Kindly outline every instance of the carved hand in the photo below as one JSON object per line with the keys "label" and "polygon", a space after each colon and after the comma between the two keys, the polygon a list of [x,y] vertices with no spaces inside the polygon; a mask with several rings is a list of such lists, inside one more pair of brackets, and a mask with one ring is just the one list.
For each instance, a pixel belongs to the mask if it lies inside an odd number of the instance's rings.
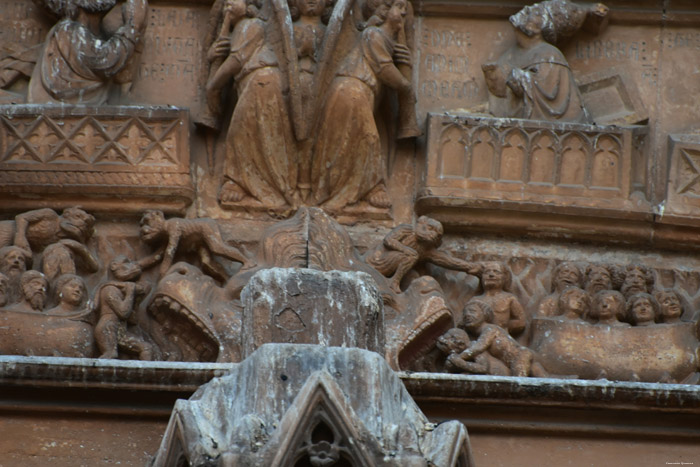
{"label": "carved hand", "polygon": [[513,69],[506,83],[515,95],[520,97],[524,95],[524,88],[522,82],[530,79],[530,75],[526,71],[519,69]]}
{"label": "carved hand", "polygon": [[394,50],[393,58],[395,63],[410,66],[412,66],[412,57],[410,49],[405,45],[399,43],[395,43]]}
{"label": "carved hand", "polygon": [[209,62],[212,62],[218,58],[228,55],[230,48],[230,42],[228,38],[224,37],[219,37],[212,45],[209,50],[207,54],[207,58]]}

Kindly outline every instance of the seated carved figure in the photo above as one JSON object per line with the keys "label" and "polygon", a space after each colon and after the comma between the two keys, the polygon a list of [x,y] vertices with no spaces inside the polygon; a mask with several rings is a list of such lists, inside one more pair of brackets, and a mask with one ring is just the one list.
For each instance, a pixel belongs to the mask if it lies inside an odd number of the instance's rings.
{"label": "seated carved figure", "polygon": [[571,286],[580,287],[582,284],[582,274],[580,269],[575,263],[567,262],[562,262],[557,265],[553,272],[553,290],[551,294],[543,299],[538,308],[538,315],[544,317],[560,315],[562,312],[558,309],[559,299],[561,294],[566,288]]}
{"label": "seated carved figure", "polygon": [[648,326],[654,324],[658,313],[658,305],[652,295],[643,292],[632,295],[627,301],[627,317],[632,324],[636,326]]}
{"label": "seated carved figure", "polygon": [[422,216],[417,220],[415,228],[407,224],[400,225],[392,230],[384,239],[381,245],[377,246],[366,258],[366,262],[387,277],[391,278],[390,288],[396,293],[401,293],[401,281],[410,270],[425,263],[431,263],[444,268],[464,271],[474,275],[479,269],[479,265],[456,258],[444,251],[438,250],[442,242],[443,227],[440,222],[426,216]]}
{"label": "seated carved figure", "polygon": [[493,312],[488,303],[478,300],[471,300],[465,307],[462,326],[477,339],[471,343],[468,348],[459,354],[459,359],[470,360],[485,352],[503,362],[509,369],[512,376],[528,376],[545,377],[546,373],[540,364],[533,362],[533,352],[519,344],[500,326],[490,323],[494,321]]}
{"label": "seated carved figure", "polygon": [[681,321],[681,317],[683,313],[683,308],[677,294],[671,290],[660,290],[655,293],[654,296],[659,306],[658,319],[660,323],[676,323]]}
{"label": "seated carved figure", "polygon": [[592,319],[597,321],[597,324],[612,326],[629,326],[629,324],[621,321],[626,318],[625,303],[624,297],[620,292],[612,290],[604,290],[597,293],[594,297],[590,315]]}
{"label": "seated carved figure", "polygon": [[510,22],[515,31],[516,45],[502,55],[496,63],[487,63],[482,66],[488,88],[492,95],[490,110],[496,117],[510,117],[537,120],[589,123],[590,119],[584,107],[582,98],[568,63],[561,51],[552,44],[562,37],[571,35],[584,25],[589,16],[604,18],[608,8],[600,4],[590,8],[581,7],[564,0],[549,0],[531,6],[527,6],[511,17]]}
{"label": "seated carved figure", "polygon": [[477,275],[480,275],[483,294],[474,298],[486,303],[492,308],[493,321],[488,321],[507,330],[510,334],[515,335],[522,333],[526,326],[526,318],[524,310],[517,297],[513,294],[506,291],[510,283],[510,273],[502,262],[487,262],[482,264],[482,271]]}
{"label": "seated carved figure", "polygon": [[42,312],[46,303],[48,287],[48,282],[42,273],[34,270],[29,270],[22,274],[20,281],[21,300],[17,303],[8,308],[8,310],[20,312]]}
{"label": "seated carved figure", "polygon": [[122,10],[122,25],[110,35],[104,33],[102,19],[116,4],[118,0],[44,0],[45,5],[56,15],[61,17],[60,21],[50,30],[29,84],[28,102],[33,103],[58,102],[100,105],[107,102],[111,81],[128,81],[130,59],[134,54],[146,23],[147,0],[128,0]]}
{"label": "seated carved figure", "polygon": [[558,306],[561,318],[576,321],[583,321],[589,316],[591,305],[591,299],[590,295],[580,288],[575,286],[570,286],[565,289],[559,297]]}

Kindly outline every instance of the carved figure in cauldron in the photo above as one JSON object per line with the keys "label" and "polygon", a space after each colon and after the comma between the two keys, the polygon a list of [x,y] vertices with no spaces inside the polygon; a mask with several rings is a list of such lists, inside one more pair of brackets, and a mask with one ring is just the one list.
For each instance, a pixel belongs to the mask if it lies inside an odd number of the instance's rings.
{"label": "carved figure in cauldron", "polygon": [[4,274],[0,272],[0,308],[5,307],[9,303],[10,291],[10,282],[8,277]]}
{"label": "carved figure in cauldron", "polygon": [[620,292],[613,290],[602,290],[593,297],[593,302],[590,317],[597,322],[597,324],[612,326],[628,326],[630,324],[620,321],[626,319],[625,301],[624,297]]}
{"label": "carved figure in cauldron", "polygon": [[99,358],[117,359],[120,351],[136,354],[140,360],[152,360],[154,355],[153,346],[129,328],[136,326],[133,313],[139,299],[147,295],[150,290],[148,284],[140,282],[132,282],[140,277],[141,270],[136,263],[129,261],[125,256],[119,256],[113,260],[110,266],[110,274],[117,280],[112,280],[100,286],[95,297],[95,308],[100,316],[95,329],[95,337],[100,353]]}
{"label": "carved figure in cauldron", "polygon": [[650,293],[654,284],[654,276],[652,271],[647,267],[639,265],[629,265],[626,269],[623,282],[620,288],[620,290],[627,300],[633,295],[640,293]]}
{"label": "carved figure in cauldron", "polygon": [[21,312],[42,312],[46,302],[48,290],[48,283],[45,277],[41,272],[34,270],[28,270],[22,274],[20,281],[20,290],[22,295],[19,302],[9,307],[7,310]]}
{"label": "carved figure in cauldron", "polygon": [[591,298],[589,294],[580,288],[575,286],[565,288],[559,297],[558,306],[560,317],[567,320],[578,321],[582,322],[589,317],[591,306]]}
{"label": "carved figure in cauldron", "polygon": [[220,281],[226,280],[228,276],[222,265],[215,260],[213,256],[222,256],[228,259],[242,263],[244,268],[248,266],[248,258],[236,248],[225,243],[222,237],[218,226],[214,220],[207,218],[188,219],[178,218],[173,218],[166,220],[162,211],[152,210],[144,212],[140,224],[140,237],[146,243],[157,247],[156,252],[138,262],[140,268],[144,269],[160,262],[160,273],[163,277],[170,268],[178,251],[184,249],[194,251],[198,254],[204,271]]}
{"label": "carved figure in cauldron", "polygon": [[493,261],[482,263],[482,270],[476,275],[480,276],[483,293],[475,298],[489,305],[492,310],[492,314],[493,321],[488,321],[505,329],[512,335],[516,336],[524,331],[526,324],[526,316],[524,310],[517,297],[511,293],[506,291],[510,283],[510,273],[503,263]]}
{"label": "carved figure in cauldron", "polygon": [[226,59],[207,82],[207,92],[210,108],[216,108],[221,89],[234,79],[238,98],[226,137],[226,156],[224,168],[224,181],[219,194],[219,200],[223,203],[243,203],[272,208],[298,204],[296,190],[298,163],[297,150],[285,95],[285,78],[279,67],[278,57],[266,32],[268,25],[256,3],[251,1],[234,0],[226,14],[230,19],[224,22],[222,30],[234,25],[230,39],[223,32],[207,54],[210,61]]}
{"label": "carved figure in cauldron", "polygon": [[8,304],[17,302],[20,298],[20,279],[22,275],[27,269],[27,264],[32,262],[32,257],[31,252],[23,248],[16,246],[7,246],[0,249],[0,271],[8,281],[7,288],[8,286],[6,299]]}
{"label": "carved figure in cauldron", "polygon": [[533,353],[528,349],[522,346],[510,336],[507,330],[496,324],[490,324],[495,321],[492,308],[488,303],[474,298],[465,306],[462,325],[471,335],[475,336],[476,340],[471,342],[468,348],[459,354],[459,358],[466,360],[474,359],[479,355],[486,352],[504,363],[509,370],[511,376],[531,376],[542,377],[546,376],[546,372],[539,363],[533,361]]}
{"label": "carved figure in cauldron", "polygon": [[420,216],[416,222],[416,227],[406,224],[399,225],[395,228],[384,238],[383,242],[367,255],[366,262],[385,276],[391,278],[390,288],[396,293],[401,293],[401,281],[410,270],[425,263],[431,263],[444,268],[463,271],[475,275],[479,270],[479,265],[456,258],[444,251],[438,250],[442,242],[443,227],[440,222],[425,216]]}
{"label": "carved figure in cauldron", "polygon": [[610,265],[598,264],[588,264],[585,271],[585,290],[592,296],[603,290],[612,290],[615,282],[619,282],[619,272],[616,267]]}
{"label": "carved figure in cauldron", "polygon": [[365,202],[376,208],[389,208],[391,203],[386,187],[386,162],[381,149],[379,134],[374,116],[375,104],[383,87],[393,89],[401,96],[411,96],[413,92],[411,81],[404,76],[397,66],[411,66],[411,55],[409,49],[399,40],[405,33],[406,0],[385,0],[366,3],[374,7],[359,40],[339,68],[329,90],[318,131],[311,174],[311,187],[313,203],[331,211],[339,211],[349,205]]}
{"label": "carved figure in cauldron", "polygon": [[654,297],[659,305],[658,316],[659,323],[676,323],[681,322],[681,317],[683,313],[683,308],[677,294],[672,290],[660,290],[654,293]]}
{"label": "carved figure in cauldron", "polygon": [[72,274],[65,274],[58,277],[55,283],[55,288],[57,292],[59,303],[54,307],[46,311],[47,315],[64,317],[78,320],[93,324],[92,315],[92,311],[88,305],[88,293],[86,285],[83,279],[79,276]]}
{"label": "carved figure in cauldron", "polygon": [[626,305],[627,309],[627,316],[629,321],[636,326],[649,326],[654,324],[658,313],[658,305],[653,296],[647,293],[641,292],[635,294],[628,298]]}
{"label": "carved figure in cauldron", "polygon": [[146,0],[127,0],[122,7],[122,25],[114,32],[104,32],[103,18],[116,4],[118,0],[42,0],[46,7],[61,19],[49,32],[43,49],[30,80],[28,101],[32,103],[58,102],[100,105],[107,101],[112,82],[123,83],[131,79],[132,68],[131,60],[137,51],[146,23],[148,5]]}
{"label": "carved figure in cauldron", "polygon": [[516,45],[503,54],[496,63],[487,63],[482,66],[488,88],[491,94],[490,112],[498,117],[508,117],[538,120],[589,123],[590,119],[583,105],[583,101],[566,58],[554,44],[563,37],[570,36],[583,26],[603,26],[608,10],[604,5],[599,4],[589,7],[582,7],[564,0],[550,0],[524,7],[509,19],[515,31]]}
{"label": "carved figure in cauldron", "polygon": [[571,286],[580,287],[582,284],[582,276],[581,269],[575,263],[567,262],[562,262],[557,265],[553,272],[553,290],[551,294],[543,299],[539,306],[538,315],[545,317],[560,315],[562,311],[558,309],[560,295],[566,288]]}

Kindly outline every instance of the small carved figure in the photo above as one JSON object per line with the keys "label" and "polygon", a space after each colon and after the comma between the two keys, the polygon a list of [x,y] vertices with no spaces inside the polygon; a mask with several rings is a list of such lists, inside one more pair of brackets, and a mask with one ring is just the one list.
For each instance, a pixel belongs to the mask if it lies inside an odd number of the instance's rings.
{"label": "small carved figure", "polygon": [[515,31],[516,45],[502,55],[496,63],[486,63],[482,67],[489,90],[494,97],[491,102],[491,112],[498,117],[511,117],[538,120],[588,123],[590,119],[584,107],[582,98],[568,63],[561,51],[552,44],[562,37],[571,35],[584,25],[589,16],[594,17],[601,24],[609,10],[602,3],[586,9],[564,0],[548,0],[522,9],[509,19]]}
{"label": "small carved figure", "polygon": [[589,315],[591,307],[591,298],[589,294],[580,288],[575,286],[569,286],[561,294],[558,301],[558,307],[561,317],[565,319],[577,321],[584,321]]}
{"label": "small carved figure", "polygon": [[93,312],[87,304],[88,295],[86,286],[84,280],[79,276],[72,274],[63,274],[56,280],[55,287],[58,293],[59,302],[56,307],[46,310],[48,315],[65,317],[84,321],[94,323],[90,318]]}
{"label": "small carved figure", "polygon": [[592,296],[603,290],[613,290],[613,277],[615,273],[614,268],[611,266],[599,264],[590,264],[586,266],[585,277],[585,290]]}
{"label": "small carved figure", "polygon": [[0,249],[0,272],[5,276],[8,281],[7,287],[8,287],[6,300],[8,304],[15,303],[19,300],[21,295],[20,290],[20,279],[22,275],[27,269],[27,264],[31,262],[32,258],[31,252],[23,248],[16,246],[7,246]]}
{"label": "small carved figure", "polygon": [[557,309],[561,293],[568,287],[574,286],[579,288],[582,284],[582,274],[580,269],[575,263],[567,262],[562,262],[557,265],[553,272],[553,290],[551,294],[543,299],[539,306],[538,314],[545,317],[549,317],[562,314],[561,310]]}
{"label": "small carved figure", "polygon": [[30,211],[15,216],[15,230],[14,245],[33,252],[40,252],[47,246],[63,239],[71,239],[83,244],[87,242],[94,233],[95,218],[78,207],[66,208],[60,216],[53,209],[41,209]]}
{"label": "small carved figure", "polygon": [[464,309],[463,322],[464,328],[478,339],[470,344],[468,348],[459,354],[460,358],[464,360],[474,359],[479,355],[486,352],[504,363],[509,369],[512,376],[528,376],[545,377],[546,373],[540,364],[533,362],[533,352],[517,343],[504,328],[495,324],[491,324],[494,320],[493,311],[487,302],[476,299],[470,301]]}
{"label": "small carved figure", "polygon": [[642,292],[632,295],[627,301],[627,317],[632,324],[636,326],[646,326],[653,325],[657,316],[658,310],[658,306],[653,296],[647,293]]}
{"label": "small carved figure", "polygon": [[629,265],[626,269],[623,283],[622,284],[620,290],[627,300],[633,295],[640,293],[649,293],[654,285],[654,276],[652,270],[640,265]]}
{"label": "small carved figure", "polygon": [[431,263],[444,268],[463,271],[472,274],[478,273],[479,265],[456,258],[446,252],[438,250],[442,242],[443,227],[440,222],[425,216],[420,216],[417,221],[415,228],[407,224],[400,225],[393,229],[384,239],[381,245],[377,246],[366,258],[366,262],[387,277],[391,278],[390,288],[396,293],[401,293],[401,281],[408,272],[415,267],[427,263]]}
{"label": "small carved figure", "polygon": [[66,274],[76,274],[77,270],[76,263],[80,263],[86,272],[96,272],[99,268],[99,264],[97,260],[83,244],[71,239],[63,239],[49,246],[43,252],[41,264],[41,270],[45,275],[51,286],[59,276]]}
{"label": "small carved figure", "polygon": [[0,273],[0,308],[4,307],[9,304],[9,298],[10,294],[9,285],[9,281],[8,277],[4,274]]}
{"label": "small carved figure", "polygon": [[20,289],[22,294],[21,301],[8,308],[8,310],[22,312],[42,312],[46,303],[48,287],[48,282],[41,272],[34,270],[28,270],[22,274],[20,281]]}
{"label": "small carved figure", "polygon": [[683,308],[677,294],[672,290],[660,290],[655,293],[654,296],[659,306],[658,318],[661,323],[676,323],[681,321],[681,317],[683,313]]}
{"label": "small carved figure", "polygon": [[515,295],[505,290],[509,287],[510,281],[510,273],[502,262],[486,262],[482,264],[482,271],[478,274],[480,277],[483,294],[474,298],[488,304],[492,310],[493,320],[489,322],[505,329],[512,335],[518,335],[526,328],[526,316],[523,308],[519,301]]}
{"label": "small carved figure", "polygon": [[446,355],[445,370],[451,373],[486,374],[494,374],[489,372],[489,362],[486,353],[482,353],[476,356],[472,362],[462,358],[460,354],[468,348],[471,341],[467,333],[463,329],[457,328],[452,328],[437,339],[436,346],[441,352]]}
{"label": "small carved figure", "polygon": [[146,25],[147,13],[147,0],[127,0],[122,9],[122,24],[110,37],[104,34],[102,24],[103,17],[116,5],[117,0],[44,0],[44,4],[56,15],[62,19],[49,31],[44,47],[30,80],[28,99],[30,103],[61,102],[100,105],[107,101],[111,82],[124,82],[130,79],[130,60],[134,54]]}
{"label": "small carved figure", "polygon": [[332,83],[326,100],[316,143],[311,175],[312,194],[314,203],[335,211],[363,201],[376,208],[388,208],[391,204],[386,188],[386,166],[374,114],[379,95],[384,86],[396,90],[399,96],[413,96],[413,85],[396,66],[402,65],[411,66],[412,62],[409,48],[399,42],[399,37],[405,33],[406,0],[384,0],[367,4],[375,7],[371,14],[374,21],[365,27],[358,42],[340,66]]}
{"label": "small carved figure", "polygon": [[95,297],[95,308],[100,316],[95,329],[95,337],[100,353],[99,358],[117,359],[120,350],[137,354],[140,360],[152,360],[154,355],[153,346],[129,329],[129,323],[133,323],[134,316],[133,312],[139,298],[145,296],[151,289],[146,283],[134,282],[141,275],[141,270],[137,263],[129,261],[126,257],[121,256],[114,259],[110,265],[110,272],[117,281],[110,281],[100,286]]}
{"label": "small carved figure", "polygon": [[597,320],[597,324],[601,324],[611,326],[629,326],[629,324],[621,321],[626,317],[624,296],[620,292],[612,290],[602,290],[593,297],[593,303],[590,315],[592,319]]}
{"label": "small carved figure", "polygon": [[212,256],[222,256],[228,259],[242,263],[245,268],[249,260],[237,248],[227,245],[223,240],[218,226],[214,220],[207,218],[192,219],[174,218],[166,220],[162,211],[153,210],[144,212],[140,223],[141,227],[140,232],[142,240],[147,244],[159,246],[156,252],[138,263],[143,268],[149,267],[160,261],[160,270],[161,276],[165,275],[172,264],[178,249],[187,249],[197,252],[201,261],[203,269],[209,274],[220,280],[225,280],[227,276],[226,271]]}

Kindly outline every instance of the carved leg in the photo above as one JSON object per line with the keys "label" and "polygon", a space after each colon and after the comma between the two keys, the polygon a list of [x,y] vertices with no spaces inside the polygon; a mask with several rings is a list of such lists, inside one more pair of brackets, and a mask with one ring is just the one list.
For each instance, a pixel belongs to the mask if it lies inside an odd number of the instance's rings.
{"label": "carved leg", "polygon": [[386,185],[382,182],[373,188],[365,197],[368,203],[373,206],[382,209],[391,207],[391,201],[389,196],[386,190]]}
{"label": "carved leg", "polygon": [[401,293],[401,289],[400,285],[402,280],[407,273],[414,267],[418,260],[418,256],[402,255],[402,259],[399,263],[395,273],[392,277],[390,288],[396,293]]}
{"label": "carved leg", "polygon": [[239,202],[245,198],[247,194],[243,188],[239,185],[231,180],[227,180],[223,185],[219,193],[219,202]]}
{"label": "carved leg", "polygon": [[112,359],[116,359],[118,356],[118,341],[117,337],[119,328],[119,323],[113,319],[100,319],[100,320],[95,328],[95,339],[97,343],[100,354],[99,358]]}

